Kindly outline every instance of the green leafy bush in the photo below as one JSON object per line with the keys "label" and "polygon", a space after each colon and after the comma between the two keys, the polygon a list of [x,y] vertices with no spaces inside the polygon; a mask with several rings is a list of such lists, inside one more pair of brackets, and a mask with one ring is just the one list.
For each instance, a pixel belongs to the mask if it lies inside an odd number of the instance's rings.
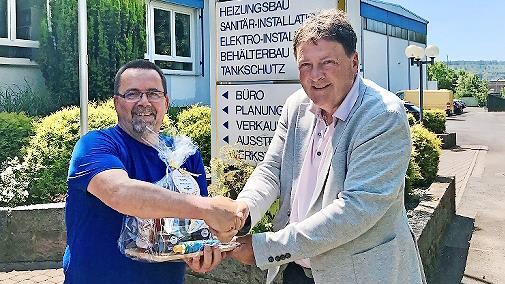
{"label": "green leafy bush", "polygon": [[0,175],[0,207],[14,207],[20,205],[25,204],[28,197],[28,190],[30,181],[33,177],[33,172],[39,171],[40,167],[29,166],[27,162],[21,162],[17,156],[2,163]]}
{"label": "green leafy bush", "polygon": [[[41,119],[34,124],[34,134],[31,138],[26,148],[26,154],[22,160],[9,160],[1,169],[5,177],[0,180],[0,188],[9,186],[9,183],[15,183],[20,186],[15,191],[19,193],[28,192],[22,203],[32,204],[62,201],[66,192],[66,180],[69,162],[73,148],[79,137],[79,107],[68,107]],[[112,100],[100,104],[90,103],[88,110],[89,130],[106,128],[117,124],[117,117]],[[174,133],[173,128],[166,117],[163,124],[166,133]]]}
{"label": "green leafy bush", "polygon": [[[35,173],[28,190],[29,194],[27,201],[30,203],[41,203],[62,200],[66,190],[66,179],[71,152],[80,135],[79,130],[80,124],[79,119],[80,113],[78,107],[68,107],[43,118],[35,124],[35,134],[31,139],[27,149],[27,154],[25,160],[29,165],[40,165],[42,169]],[[100,129],[112,126],[117,123],[116,115],[112,101],[101,104],[90,104],[88,111],[88,115],[89,129]]]}
{"label": "green leafy bush", "polygon": [[[90,100],[105,100],[113,94],[113,81],[116,71],[125,63],[131,60],[143,58],[146,48],[145,13],[145,0],[87,0],[88,22],[87,30],[88,36],[89,78],[89,96]],[[40,67],[50,94],[53,105],[59,107],[79,104],[78,57],[78,49],[77,0],[54,0],[41,2],[49,4],[50,17],[42,16],[39,56],[37,60]],[[45,14],[47,9],[42,9]]]}
{"label": "green leafy bush", "polygon": [[168,116],[171,121],[177,123],[177,118],[180,113],[185,110],[189,108],[189,106],[170,106],[168,110]]}
{"label": "green leafy bush", "polygon": [[32,119],[21,113],[16,113],[0,112],[0,164],[10,157],[22,156],[22,149],[27,143],[32,132]]}
{"label": "green leafy bush", "polygon": [[[441,152],[441,140],[436,135],[417,123],[411,129],[412,141],[415,153],[413,157],[414,162],[419,166],[421,177],[420,179],[414,178],[412,180],[412,185],[422,187],[429,186],[436,178],[438,170],[439,159]],[[415,165],[411,166],[415,168]]]}
{"label": "green leafy bush", "polygon": [[[219,157],[214,158],[210,161],[212,176],[212,183],[208,188],[210,196],[216,196],[221,195],[236,199],[238,195],[243,188],[254,169],[254,167],[238,157],[237,152],[230,147],[222,147]],[[278,199],[266,213],[263,217],[255,226],[252,230],[253,233],[263,232],[272,230],[272,221],[279,207]]]}
{"label": "green leafy bush", "polygon": [[211,157],[211,109],[207,106],[194,105],[180,112],[177,117],[177,128],[180,133],[189,136],[198,146],[201,153],[205,165],[209,165]]}
{"label": "green leafy bush", "polygon": [[0,112],[23,112],[31,116],[35,116],[46,115],[55,110],[56,110],[54,105],[46,92],[34,92],[27,81],[25,79],[25,83],[20,85],[16,84],[10,85],[0,86]]}
{"label": "green leafy bush", "polygon": [[414,126],[412,125],[416,124],[416,120],[414,116],[412,115],[414,114],[408,113],[407,114],[408,121],[410,126]]}
{"label": "green leafy bush", "polygon": [[416,161],[418,158],[418,153],[415,148],[416,147],[412,147],[411,156],[408,167],[406,175],[405,192],[405,199],[408,201],[411,197],[413,192],[414,184],[419,184],[419,183],[422,178],[421,172],[421,168],[419,166]]}
{"label": "green leafy bush", "polygon": [[445,133],[446,129],[446,115],[444,111],[439,109],[436,109],[432,110],[428,110],[424,111],[423,116],[423,126],[433,133],[440,134]]}

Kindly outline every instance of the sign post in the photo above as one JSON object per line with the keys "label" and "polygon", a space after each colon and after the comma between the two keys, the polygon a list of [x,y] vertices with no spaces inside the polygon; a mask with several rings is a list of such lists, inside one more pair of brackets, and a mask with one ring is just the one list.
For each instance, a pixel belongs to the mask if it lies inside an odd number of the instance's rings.
{"label": "sign post", "polygon": [[211,75],[211,90],[215,90],[214,96],[211,93],[211,105],[213,109],[212,126],[212,157],[218,155],[220,147],[231,146],[237,150],[239,157],[253,164],[262,161],[277,127],[277,121],[281,113],[283,104],[289,95],[301,88],[298,79],[298,72],[294,57],[292,44],[295,30],[311,15],[321,10],[345,6],[345,1],[321,0],[307,2],[302,0],[275,0],[265,1],[243,0],[239,1],[212,1],[211,6],[211,22],[213,26],[211,46],[211,62],[216,62],[214,67],[215,73]]}

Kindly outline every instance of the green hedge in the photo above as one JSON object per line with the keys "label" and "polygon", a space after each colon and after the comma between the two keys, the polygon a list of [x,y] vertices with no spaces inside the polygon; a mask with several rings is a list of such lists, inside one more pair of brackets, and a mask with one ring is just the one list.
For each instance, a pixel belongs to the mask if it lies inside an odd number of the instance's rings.
{"label": "green hedge", "polygon": [[416,122],[416,120],[414,116],[412,115],[414,114],[408,113],[407,114],[408,121],[410,126],[413,126]]}
{"label": "green hedge", "polygon": [[211,157],[211,111],[210,107],[206,106],[194,105],[180,112],[177,117],[177,128],[180,133],[189,136],[198,146],[201,153],[205,165],[209,165]]}
{"label": "green hedge", "polygon": [[[26,153],[22,160],[11,160],[6,167],[2,168],[2,174],[8,171],[13,171],[0,180],[0,189],[14,183],[18,184],[18,188],[11,188],[9,192],[28,192],[27,196],[16,204],[32,204],[62,201],[67,190],[66,181],[69,162],[73,148],[79,138],[79,107],[68,107],[41,119],[34,124],[34,134],[30,139],[26,149]],[[111,100],[100,104],[90,103],[88,118],[90,130],[106,128],[117,124],[117,118],[113,103]],[[165,132],[174,133],[168,118],[165,118],[163,126]],[[5,192],[4,196],[11,196]],[[3,204],[7,203],[4,198]],[[3,202],[0,197],[0,204]]]}
{"label": "green hedge", "polygon": [[445,133],[446,129],[446,114],[443,110],[439,110],[437,109],[435,110],[427,110],[423,112],[423,126],[433,133],[440,134]]}
{"label": "green hedge", "polygon": [[[131,60],[143,58],[146,50],[146,5],[144,0],[87,0],[87,32],[89,68],[89,94],[90,100],[106,100],[113,92],[113,83],[116,72],[122,65]],[[50,3],[49,9],[51,17],[46,17],[47,10],[44,4],[41,28],[40,44],[37,61],[45,80],[53,105],[58,109],[62,106],[79,105],[78,48],[78,1],[72,0],[52,0],[50,1],[37,1],[43,3]]]}
{"label": "green hedge", "polygon": [[405,192],[404,192],[406,200],[410,200],[411,197],[413,192],[414,186],[414,184],[419,184],[419,183],[422,178],[421,169],[417,163],[416,161],[418,154],[418,153],[415,148],[416,147],[413,147],[411,153],[411,157],[409,161],[409,163],[406,175]]}
{"label": "green hedge", "polygon": [[412,158],[419,167],[421,176],[421,179],[413,178],[412,181],[412,185],[416,187],[425,187],[430,185],[435,179],[437,175],[440,155],[441,153],[441,140],[436,135],[417,123],[411,128],[411,132],[413,147],[414,148]]}
{"label": "green hedge", "polygon": [[30,116],[39,116],[46,115],[56,110],[54,102],[52,102],[46,91],[41,90],[33,91],[28,81],[25,79],[24,83],[20,84],[4,85],[0,85],[0,112],[8,112],[13,113],[18,112],[22,112]]}
{"label": "green hedge", "polygon": [[28,143],[29,137],[33,133],[32,128],[32,119],[23,113],[16,113],[0,112],[0,164],[4,162],[7,158],[12,157],[21,156],[23,147]]}

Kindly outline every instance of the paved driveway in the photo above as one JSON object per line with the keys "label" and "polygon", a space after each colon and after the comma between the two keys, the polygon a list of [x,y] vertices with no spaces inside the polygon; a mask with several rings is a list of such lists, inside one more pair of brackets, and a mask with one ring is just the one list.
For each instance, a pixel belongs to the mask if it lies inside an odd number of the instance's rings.
{"label": "paved driveway", "polygon": [[433,283],[505,283],[505,243],[504,239],[505,234],[505,113],[490,113],[481,108],[467,108],[467,112],[462,115],[449,118],[446,125],[449,132],[456,132],[458,145],[482,145],[488,148],[477,156],[473,170],[469,174],[466,186],[457,197],[457,214],[445,238],[445,247],[440,258],[439,271]]}

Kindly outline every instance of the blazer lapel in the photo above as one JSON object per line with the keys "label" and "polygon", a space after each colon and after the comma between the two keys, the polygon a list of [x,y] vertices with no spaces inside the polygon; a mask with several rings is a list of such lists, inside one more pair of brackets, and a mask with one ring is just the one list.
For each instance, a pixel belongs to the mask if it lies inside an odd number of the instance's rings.
{"label": "blazer lapel", "polygon": [[335,152],[340,142],[343,135],[344,130],[359,106],[360,106],[363,99],[364,94],[366,90],[366,86],[361,79],[359,87],[359,93],[358,97],[347,118],[346,121],[338,120],[336,125],[334,134],[332,138],[330,146],[328,150],[332,152],[328,154],[327,153],[326,158],[323,162],[317,181],[314,194],[312,197],[309,207],[309,213],[315,204],[324,188],[327,180],[332,159]]}
{"label": "blazer lapel", "polygon": [[[315,119],[315,115],[308,111],[309,103],[304,103],[299,105],[297,119],[295,129],[294,142],[295,140],[294,151],[294,163],[292,168],[293,172],[293,179],[291,187],[293,189],[296,185],[299,179],[301,168],[303,164],[305,155],[309,144],[311,135],[314,128]],[[293,195],[291,195],[291,205],[292,201]]]}
{"label": "blazer lapel", "polygon": [[322,161],[321,172],[319,173],[315,188],[315,191],[312,197],[309,207],[309,212],[313,206],[314,206],[320,195],[323,189],[329,174],[329,170],[331,163],[332,158],[334,153],[337,148],[343,133],[345,129],[346,123],[349,119],[345,121],[337,120],[335,127],[335,131],[329,146],[325,151],[330,151],[330,153],[326,153],[326,159]]}

